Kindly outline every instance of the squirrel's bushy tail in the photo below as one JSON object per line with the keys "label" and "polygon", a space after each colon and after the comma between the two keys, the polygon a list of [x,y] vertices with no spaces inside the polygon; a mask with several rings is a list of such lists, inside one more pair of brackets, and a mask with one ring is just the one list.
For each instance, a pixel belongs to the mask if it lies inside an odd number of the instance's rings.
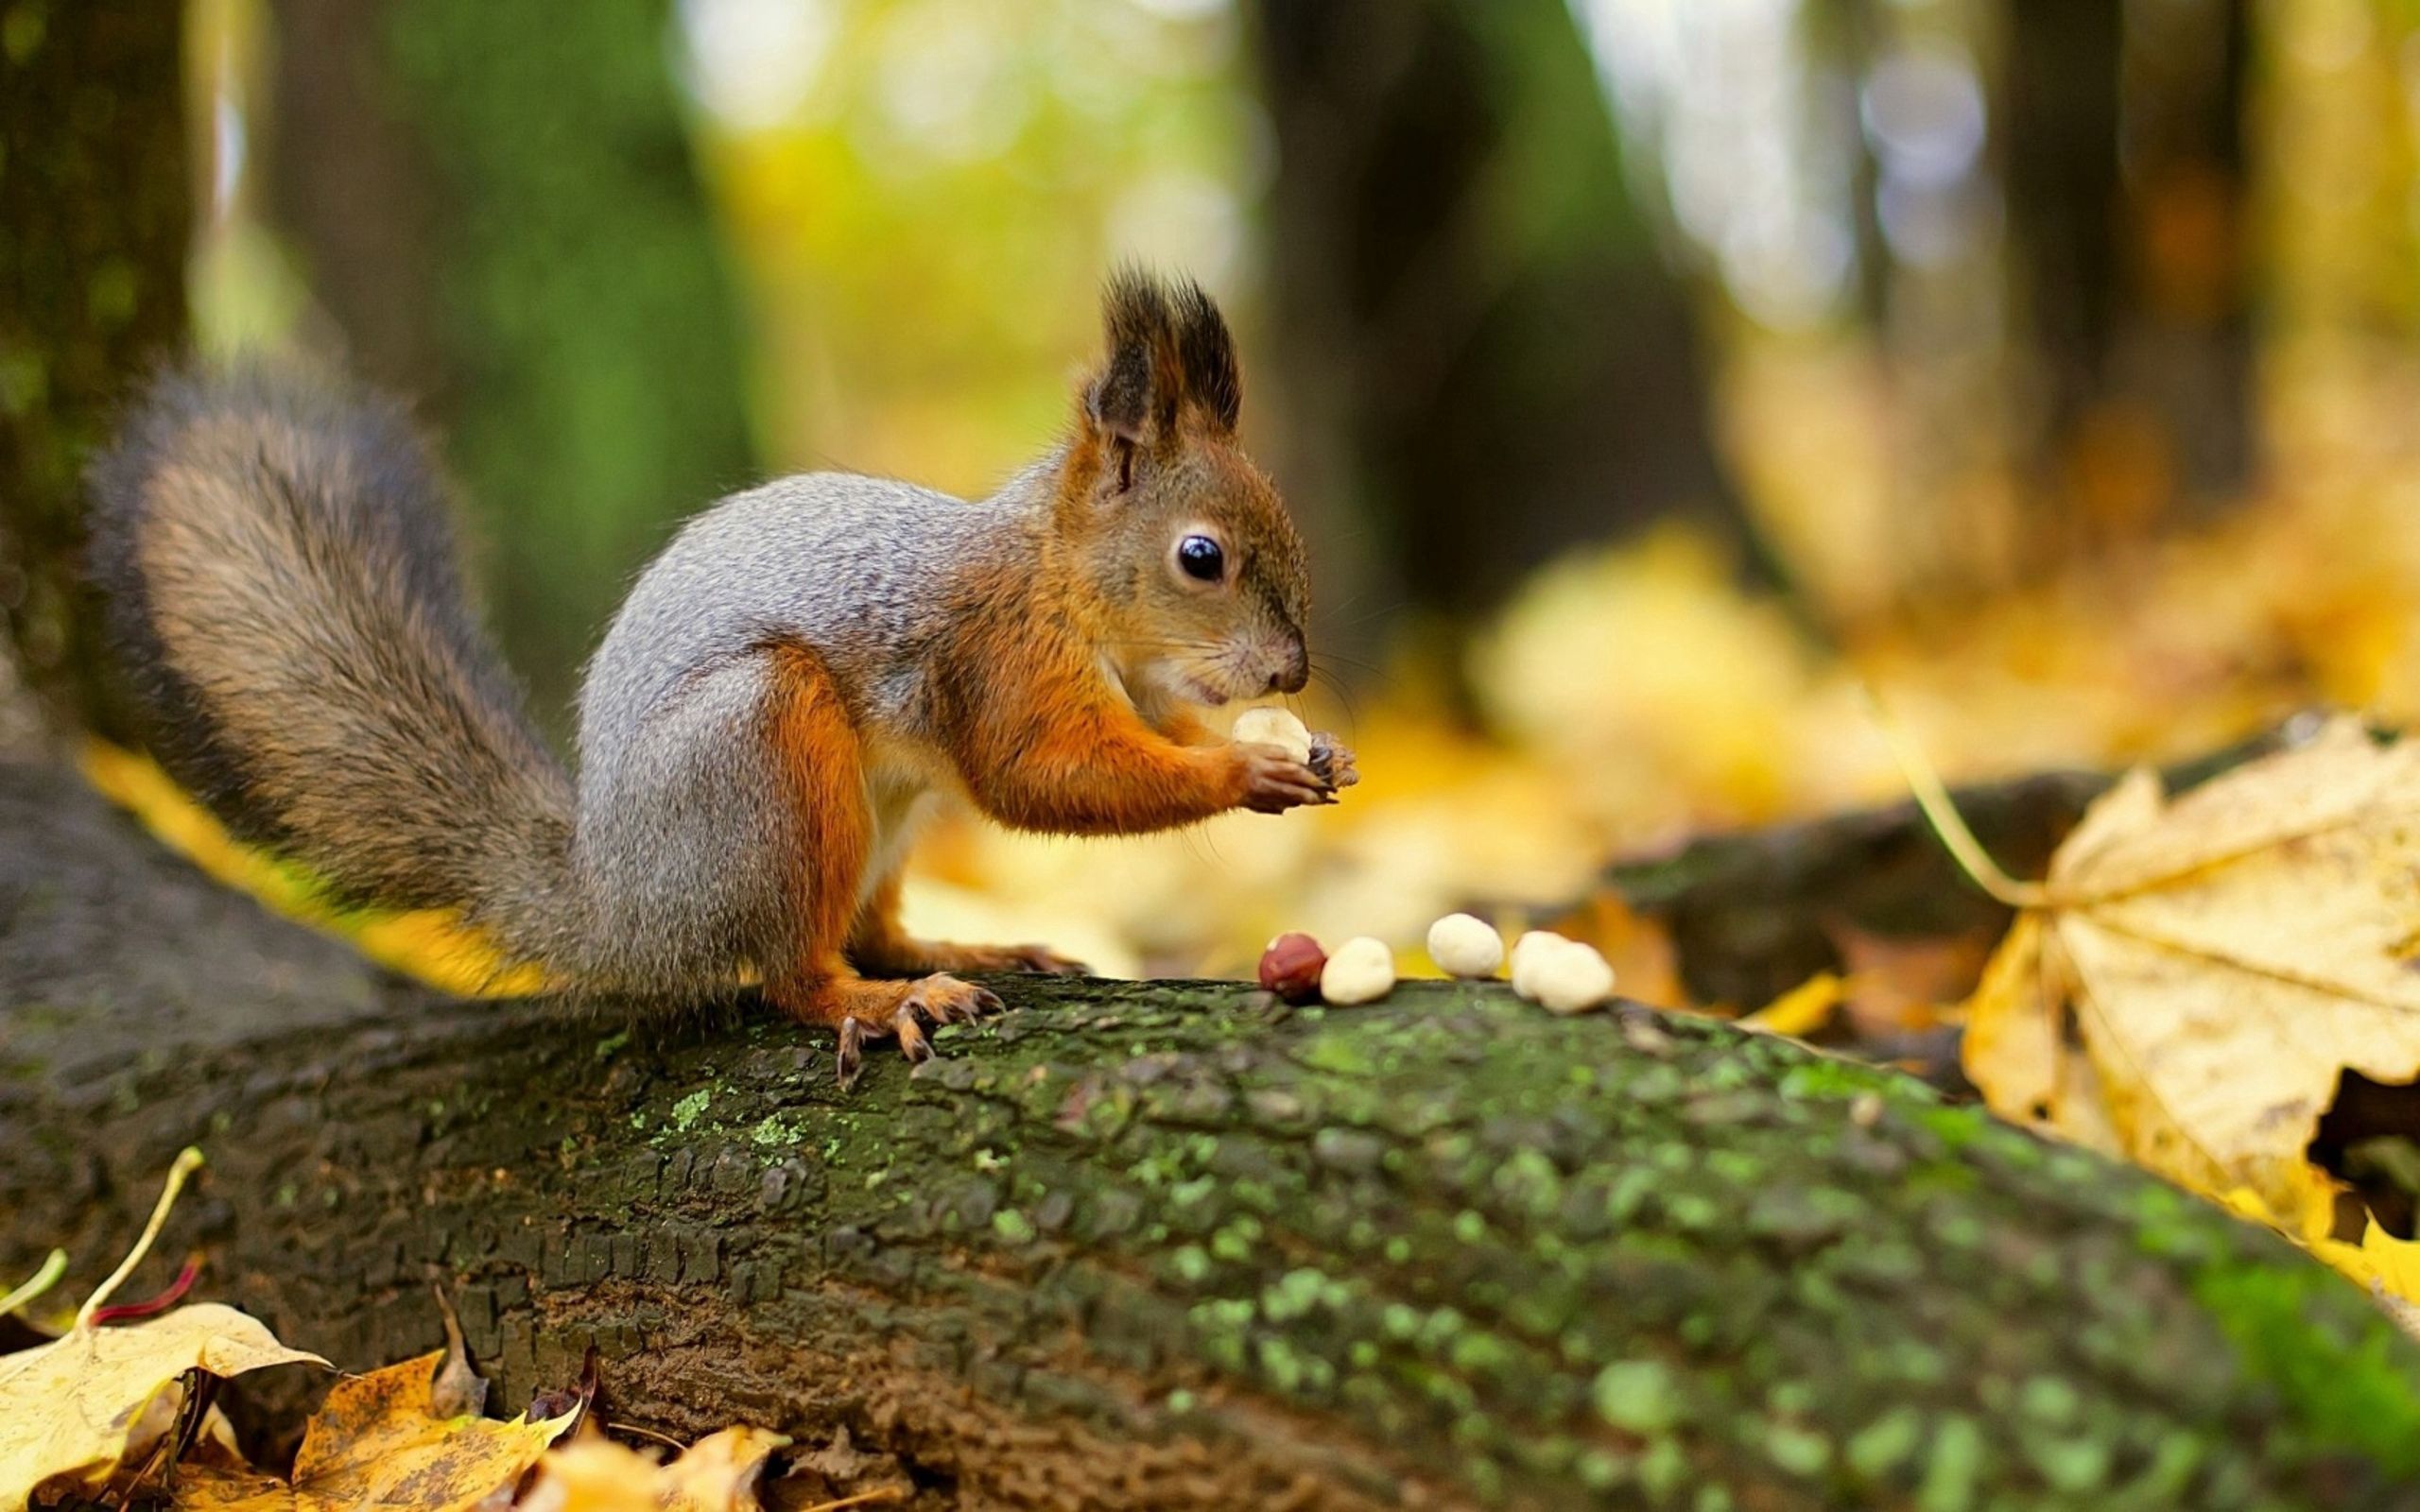
{"label": "squirrel's bushy tail", "polygon": [[309,865],[346,901],[403,907],[458,907],[512,958],[565,971],[578,951],[579,903],[568,863],[575,805],[570,778],[529,724],[517,687],[473,616],[455,560],[444,489],[430,456],[398,408],[306,369],[263,365],[170,372],[154,381],[93,473],[92,558],[122,659],[152,713],[156,754],[239,834]]}

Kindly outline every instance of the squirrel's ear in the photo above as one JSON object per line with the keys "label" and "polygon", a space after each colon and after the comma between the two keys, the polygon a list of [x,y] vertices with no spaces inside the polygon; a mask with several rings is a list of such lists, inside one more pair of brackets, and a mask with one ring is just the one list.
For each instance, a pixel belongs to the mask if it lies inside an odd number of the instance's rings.
{"label": "squirrel's ear", "polygon": [[1087,387],[1086,405],[1090,419],[1104,433],[1137,446],[1148,442],[1157,431],[1152,353],[1147,340],[1120,340],[1121,334],[1112,327],[1110,349],[1103,368]]}
{"label": "squirrel's ear", "polygon": [[1176,368],[1182,377],[1184,399],[1221,432],[1232,433],[1238,423],[1241,393],[1240,370],[1232,337],[1219,307],[1198,284],[1188,280],[1180,286],[1174,297]]}
{"label": "squirrel's ear", "polygon": [[1190,406],[1219,430],[1233,431],[1239,411],[1240,381],[1231,336],[1215,302],[1190,280],[1172,288],[1131,266],[1112,274],[1101,303],[1107,359],[1085,391],[1087,418],[1102,431],[1135,447],[1150,451],[1174,433],[1180,409]]}

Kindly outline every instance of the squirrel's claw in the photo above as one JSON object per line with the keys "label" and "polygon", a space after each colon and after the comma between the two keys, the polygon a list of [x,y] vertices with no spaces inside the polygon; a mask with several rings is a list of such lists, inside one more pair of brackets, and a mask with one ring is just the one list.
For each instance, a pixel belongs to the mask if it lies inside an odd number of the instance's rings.
{"label": "squirrel's claw", "polygon": [[1333,735],[1325,732],[1315,732],[1311,738],[1310,768],[1333,788],[1339,789],[1355,785],[1359,780],[1354,753]]}
{"label": "squirrel's claw", "polygon": [[921,1022],[922,1010],[912,1002],[900,1009],[893,1017],[892,1027],[897,1037],[903,1057],[913,1064],[932,1058],[935,1053],[925,1035]]}
{"label": "squirrel's claw", "polygon": [[810,1011],[795,1013],[804,1022],[831,1023],[837,1033],[836,1073],[841,1090],[849,1090],[862,1073],[866,1041],[895,1037],[907,1060],[920,1063],[937,1057],[929,1031],[944,1024],[965,1022],[1004,1010],[1006,1005],[997,993],[944,973],[932,973],[910,982],[849,981],[835,987],[828,985]]}
{"label": "squirrel's claw", "polygon": [[844,1092],[852,1088],[862,1069],[862,1048],[865,1036],[865,1021],[852,1017],[841,1020],[838,1027],[837,1071],[838,1086]]}
{"label": "squirrel's claw", "polygon": [[1278,747],[1249,744],[1238,747],[1244,761],[1245,788],[1240,806],[1257,813],[1278,814],[1294,807],[1319,805],[1333,801],[1333,788],[1308,763],[1298,761]]}

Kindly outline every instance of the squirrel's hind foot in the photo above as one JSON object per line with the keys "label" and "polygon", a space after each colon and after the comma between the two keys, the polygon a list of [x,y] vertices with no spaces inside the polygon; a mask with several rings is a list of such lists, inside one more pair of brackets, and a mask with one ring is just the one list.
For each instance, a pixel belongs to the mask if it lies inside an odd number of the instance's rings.
{"label": "squirrel's hind foot", "polygon": [[908,981],[872,981],[853,976],[826,976],[768,992],[769,1000],[798,1022],[835,1028],[838,1039],[836,1069],[842,1089],[852,1086],[861,1071],[863,1044],[868,1040],[897,1037],[902,1053],[911,1061],[926,1060],[935,1055],[925,1029],[951,1022],[969,1022],[1006,1006],[996,993],[941,972]]}

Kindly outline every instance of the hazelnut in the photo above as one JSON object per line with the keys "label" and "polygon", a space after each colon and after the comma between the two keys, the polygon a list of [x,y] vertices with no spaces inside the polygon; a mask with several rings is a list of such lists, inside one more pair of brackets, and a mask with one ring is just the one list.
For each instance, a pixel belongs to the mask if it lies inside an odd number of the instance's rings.
{"label": "hazelnut", "polygon": [[1304,1004],[1316,1000],[1320,994],[1322,973],[1328,958],[1317,940],[1306,934],[1291,932],[1278,935],[1269,944],[1259,961],[1257,974],[1260,987],[1290,1004]]}
{"label": "hazelnut", "polygon": [[1541,930],[1530,930],[1523,933],[1515,941],[1509,954],[1509,970],[1515,982],[1517,990],[1526,961],[1533,954],[1557,943],[1567,943],[1564,937],[1552,932]]}
{"label": "hazelnut", "polygon": [[1269,745],[1283,749],[1295,761],[1309,765],[1313,752],[1310,731],[1293,714],[1282,708],[1263,706],[1248,709],[1236,717],[1231,729],[1231,738],[1237,743]]}

